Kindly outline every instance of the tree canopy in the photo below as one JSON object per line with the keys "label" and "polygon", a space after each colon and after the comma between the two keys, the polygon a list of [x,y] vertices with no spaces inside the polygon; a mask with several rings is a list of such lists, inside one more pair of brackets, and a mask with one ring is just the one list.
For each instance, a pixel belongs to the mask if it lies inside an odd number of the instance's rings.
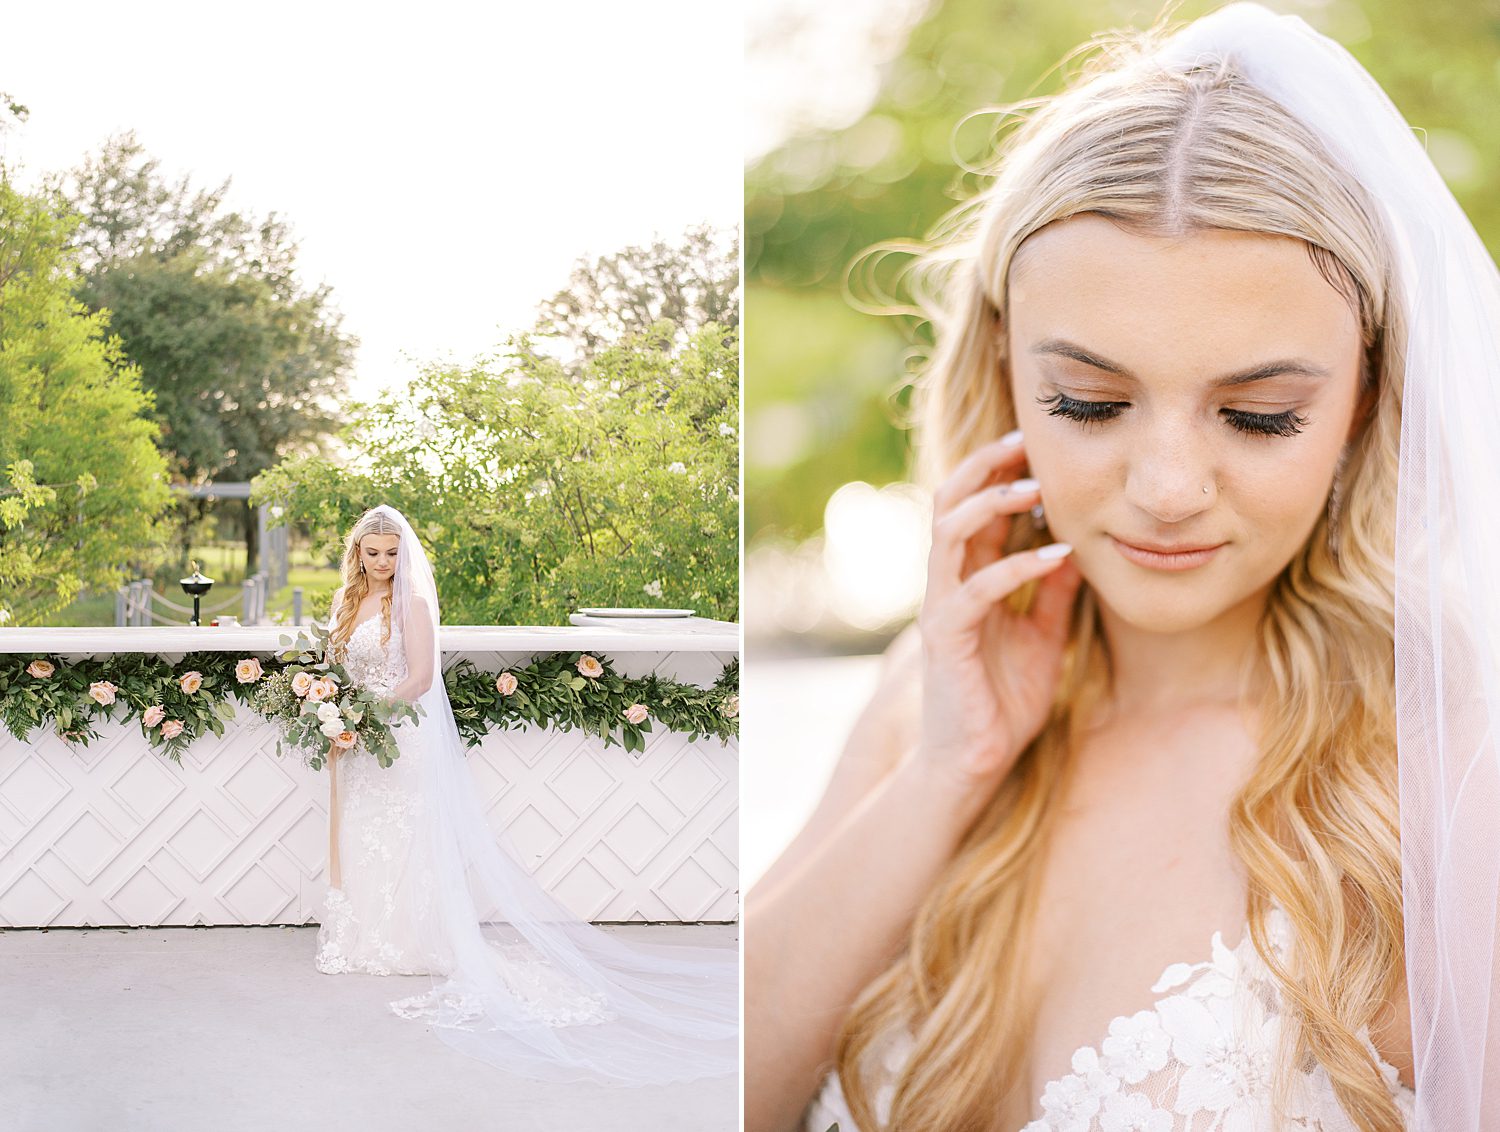
{"label": "tree canopy", "polygon": [[648,246],[632,246],[590,262],[587,258],[578,260],[567,286],[542,304],[534,332],[537,337],[562,339],[570,348],[572,361],[586,360],[607,346],[641,334],[663,321],[672,323],[680,344],[710,322],[731,330],[739,325],[739,242],[737,232],[719,233],[708,225],[696,225],[675,242],[658,238]]}
{"label": "tree canopy", "polygon": [[578,605],[686,607],[730,621],[738,617],[738,344],[736,331],[707,322],[679,346],[673,324],[662,321],[596,353],[571,374],[525,337],[513,340],[502,363],[428,367],[405,394],[384,396],[349,423],[367,455],[360,469],[344,468],[321,456],[291,459],[256,478],[253,498],[283,505],[282,522],[305,522],[333,552],[362,510],[383,502],[402,510],[429,549],[449,624],[561,624]]}
{"label": "tree canopy", "polygon": [[108,309],[126,356],[140,367],[144,385],[154,393],[154,414],[174,474],[186,480],[248,479],[286,454],[311,451],[336,427],[357,341],[341,331],[342,316],[332,304],[330,287],[306,288],[297,274],[297,246],[287,225],[273,213],[258,221],[225,208],[229,180],[212,189],[195,188],[186,176],[171,182],[129,131],[109,140],[62,180],[62,189],[81,219],[73,238],[86,271],[80,296],[93,310]]}
{"label": "tree canopy", "polygon": [[0,166],[0,472],[0,623],[33,624],[70,603],[84,588],[111,589],[122,583],[140,550],[166,537],[159,518],[169,505],[166,462],[156,448],[157,428],[149,418],[152,398],[109,329],[107,315],[91,311],[73,296],[79,281],[78,251],[68,243],[75,220],[55,194],[20,192]]}

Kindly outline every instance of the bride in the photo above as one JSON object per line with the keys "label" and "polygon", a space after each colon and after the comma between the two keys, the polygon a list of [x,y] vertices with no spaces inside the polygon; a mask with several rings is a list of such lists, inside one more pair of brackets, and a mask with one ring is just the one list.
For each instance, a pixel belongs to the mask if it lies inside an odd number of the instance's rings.
{"label": "bride", "polygon": [[1495,924],[1500,872],[1495,494],[1500,485],[1500,278],[1418,141],[1354,59],[1296,19],[1237,3],[1171,37],[1115,44],[1072,89],[1043,105],[1008,142],[993,186],[953,218],[927,256],[945,300],[934,316],[937,347],[919,390],[920,453],[935,489],[926,593],[917,625],[902,637],[812,819],[747,898],[746,1130],[1089,1132],[1473,1131],[1500,1127],[1500,1046]]}
{"label": "bride", "polygon": [[391,697],[419,704],[425,714],[392,729],[400,754],[386,770],[370,755],[330,753],[330,772],[338,774],[338,845],[342,876],[334,876],[320,912],[316,964],[320,972],[431,976],[429,990],[390,1002],[395,1014],[430,1024],[448,1044],[507,1071],[548,1081],[590,1080],[629,1085],[687,1080],[735,1072],[738,1052],[738,957],[714,949],[625,942],[577,918],[542,890],[492,834],[470,776],[441,675],[437,631],[442,620],[433,573],[421,544],[401,511],[381,504],[365,512],[347,535],[342,574],[330,616],[329,657],[342,662],[353,681]]}

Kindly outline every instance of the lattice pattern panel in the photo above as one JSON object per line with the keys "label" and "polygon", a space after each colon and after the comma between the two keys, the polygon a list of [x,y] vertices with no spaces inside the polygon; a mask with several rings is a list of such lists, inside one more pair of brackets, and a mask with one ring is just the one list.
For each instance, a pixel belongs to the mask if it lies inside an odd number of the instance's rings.
{"label": "lattice pattern panel", "polygon": [[[180,767],[149,749],[133,724],[104,724],[102,739],[78,751],[38,731],[26,745],[0,731],[0,927],[303,924],[311,922],[327,882],[327,779],[292,757],[277,757],[274,727],[242,707],[222,738],[205,735],[185,754]],[[737,918],[737,746],[660,731],[648,736],[647,750],[632,754],[575,731],[528,730],[494,733],[469,753],[469,764],[497,836],[504,830],[530,873],[576,914],[595,921],[731,921]],[[687,658],[715,676],[725,659],[701,654]]]}

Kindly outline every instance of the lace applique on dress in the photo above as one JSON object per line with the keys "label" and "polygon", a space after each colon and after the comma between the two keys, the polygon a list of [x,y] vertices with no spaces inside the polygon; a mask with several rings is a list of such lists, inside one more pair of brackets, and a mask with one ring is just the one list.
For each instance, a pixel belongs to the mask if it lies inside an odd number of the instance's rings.
{"label": "lace applique on dress", "polygon": [[[569,979],[560,977],[550,963],[523,945],[500,948],[491,943],[496,955],[496,967],[513,998],[524,1016],[551,1026],[564,1026],[608,1022],[619,1016],[607,1006],[605,995],[587,990]],[[500,1028],[474,1026],[486,1013],[481,999],[450,980],[425,994],[402,999],[389,1005],[399,1016],[425,1021],[431,1024],[456,1028]]]}
{"label": "lace applique on dress", "polygon": [[[442,977],[451,970],[451,956],[428,954],[436,881],[424,824],[428,814],[419,772],[424,750],[417,727],[406,721],[394,730],[400,753],[390,768],[381,768],[374,757],[362,751],[339,760],[341,888],[328,888],[321,911],[315,965],[324,973],[431,974]],[[544,957],[525,944],[491,944],[500,980],[514,1000],[495,1006],[502,1018],[520,1015],[554,1026],[599,1023],[617,1018],[603,996],[560,975]],[[390,640],[383,649],[380,643],[382,617],[376,613],[356,626],[348,643],[343,666],[353,681],[387,696],[408,674],[399,626],[392,625]],[[394,1014],[442,1026],[479,1029],[486,1012],[479,997],[449,980],[426,992],[389,1003]]]}
{"label": "lace applique on dress", "polygon": [[[1282,1027],[1280,992],[1248,935],[1231,951],[1216,931],[1211,939],[1212,958],[1199,964],[1172,963],[1151,989],[1160,996],[1150,1009],[1113,1019],[1100,1045],[1080,1047],[1071,1060],[1072,1073],[1047,1084],[1038,1103],[1044,1115],[1026,1124],[1019,1132],[1279,1132],[1269,1108],[1273,1073]],[[1285,1127],[1314,1132],[1356,1132],[1356,1127],[1339,1103],[1325,1069],[1316,1064],[1293,1081]],[[836,1075],[831,1072],[805,1115],[804,1132],[823,1132],[836,1120],[842,1132],[856,1132]],[[872,1099],[882,1124],[887,1121],[894,1092],[893,1080],[909,1055],[913,1036],[900,1030],[880,1046],[880,1063],[886,1075]],[[1359,1036],[1375,1058],[1405,1124],[1413,1120],[1414,1092],[1399,1081],[1397,1070],[1382,1060],[1364,1030]],[[1278,955],[1286,955],[1293,935],[1283,909],[1272,906],[1267,919],[1268,938]]]}
{"label": "lace applique on dress", "polygon": [[[432,964],[419,945],[420,919],[434,885],[427,854],[415,851],[414,835],[424,811],[418,780],[420,749],[410,724],[400,724],[395,731],[400,754],[391,768],[381,768],[376,758],[362,751],[339,758],[340,854],[343,888],[328,888],[320,913],[316,968],[326,973],[360,972],[380,975],[429,973]],[[348,643],[344,665],[352,681],[386,695],[406,677],[407,669],[399,626],[392,625],[390,639],[383,648],[380,642],[382,617],[377,613],[356,626]]]}

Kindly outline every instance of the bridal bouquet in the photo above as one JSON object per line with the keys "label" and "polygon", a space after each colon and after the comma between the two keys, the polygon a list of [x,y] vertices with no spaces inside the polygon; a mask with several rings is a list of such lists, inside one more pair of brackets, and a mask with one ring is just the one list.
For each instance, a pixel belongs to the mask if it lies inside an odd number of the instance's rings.
{"label": "bridal bouquet", "polygon": [[262,681],[255,693],[256,708],[279,723],[278,756],[286,743],[303,752],[306,763],[315,770],[322,769],[331,746],[346,754],[364,750],[375,756],[382,768],[390,767],[399,753],[391,728],[405,720],[415,721],[424,713],[419,704],[391,700],[350,680],[344,666],[327,660],[328,626],[315,621],[310,632],[299,630],[295,637],[281,636],[283,669]]}

